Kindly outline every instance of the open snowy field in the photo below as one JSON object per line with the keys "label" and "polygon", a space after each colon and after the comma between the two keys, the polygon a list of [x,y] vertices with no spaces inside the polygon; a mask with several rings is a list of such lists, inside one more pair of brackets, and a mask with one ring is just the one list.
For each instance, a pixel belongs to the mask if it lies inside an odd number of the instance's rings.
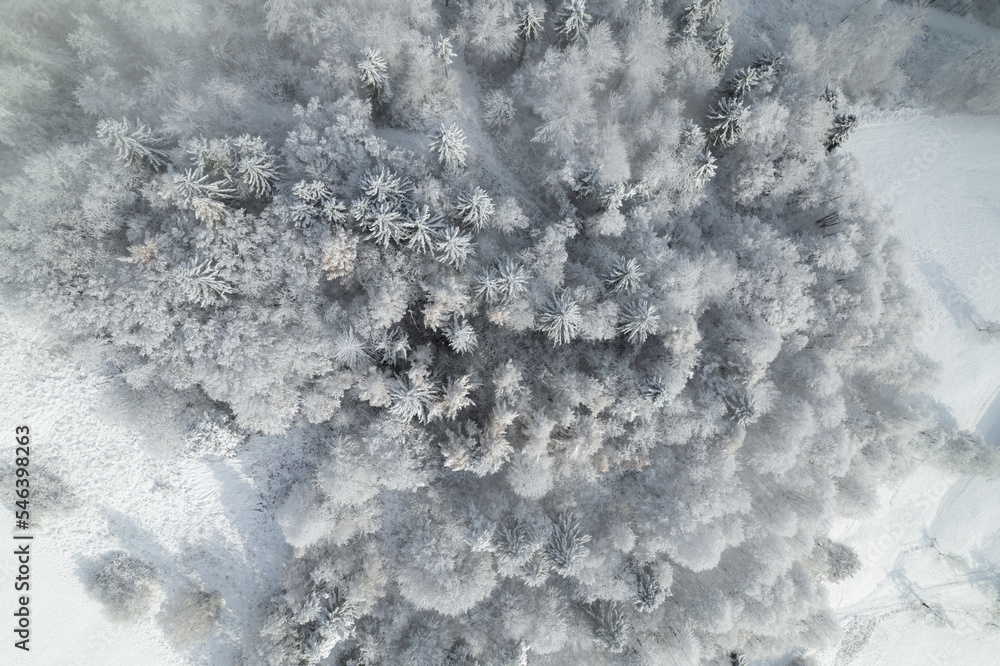
{"label": "open snowy field", "polygon": [[[74,358],[40,317],[22,309],[7,307],[0,314],[0,426],[6,433],[23,424],[31,428],[33,469],[56,474],[69,489],[58,504],[60,514],[48,516],[36,508],[40,529],[33,531],[31,571],[33,631],[30,656],[24,656],[5,639],[0,647],[0,663],[87,666],[93,664],[157,666],[190,663],[231,663],[235,658],[232,640],[260,620],[254,615],[262,594],[269,590],[288,555],[283,536],[253,483],[232,460],[186,457],[176,453],[185,449],[180,421],[175,419],[176,404],[145,405],[130,410],[107,386],[93,367]],[[170,596],[197,584],[222,591],[226,600],[219,636],[185,658],[171,650],[156,613],[134,623],[113,622],[84,585],[102,556],[118,549],[138,554],[157,570],[157,592],[153,607],[170,602]],[[12,557],[0,558],[0,578],[11,581],[15,575]],[[39,479],[36,492],[53,492],[56,481],[49,476]],[[5,521],[14,519],[5,506]]]}
{"label": "open snowy field", "polygon": [[[961,427],[976,428],[992,445],[1000,445],[1000,340],[983,337],[976,326],[1000,319],[1000,118],[918,116],[907,120],[871,119],[860,128],[847,149],[857,158],[867,183],[898,220],[897,231],[907,243],[911,284],[923,297],[925,322],[919,338],[922,350],[940,364],[940,379],[933,396],[950,409]],[[951,476],[922,466],[901,487],[885,492],[882,510],[870,520],[842,523],[837,535],[858,550],[864,567],[855,577],[831,588],[831,600],[844,625],[841,645],[824,656],[830,665],[953,664],[992,664],[1000,650],[1000,481]]]}

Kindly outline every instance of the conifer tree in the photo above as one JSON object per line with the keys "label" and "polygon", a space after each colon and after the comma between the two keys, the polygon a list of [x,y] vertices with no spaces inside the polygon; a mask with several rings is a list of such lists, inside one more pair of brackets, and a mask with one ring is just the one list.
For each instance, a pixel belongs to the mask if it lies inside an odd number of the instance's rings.
{"label": "conifer tree", "polygon": [[557,10],[555,20],[556,31],[562,44],[567,47],[580,41],[585,37],[586,30],[592,19],[591,15],[586,12],[586,0],[563,0]]}
{"label": "conifer tree", "polygon": [[723,98],[718,101],[711,109],[708,118],[713,123],[708,130],[713,145],[731,146],[735,144],[742,133],[749,110],[739,101]]}
{"label": "conifer tree", "polygon": [[442,124],[435,138],[430,145],[431,149],[437,152],[439,161],[448,169],[456,170],[465,168],[465,158],[467,149],[464,132],[453,123],[449,128]]}
{"label": "conifer tree", "polygon": [[827,152],[831,151],[840,146],[849,136],[858,125],[858,117],[852,114],[841,113],[836,115],[833,126],[827,136],[826,142]]}
{"label": "conifer tree", "polygon": [[734,48],[734,43],[728,32],[729,24],[724,24],[716,29],[712,34],[708,44],[708,48],[712,63],[717,70],[724,70],[732,56]]}
{"label": "conifer tree", "polygon": [[530,2],[522,8],[518,18],[517,29],[517,34],[521,42],[519,57],[519,61],[522,61],[526,53],[528,44],[538,40],[544,28],[544,11],[539,12]]}
{"label": "conifer tree", "polygon": [[556,346],[567,343],[574,339],[578,334],[583,321],[579,305],[571,298],[565,294],[553,294],[550,298],[542,307],[537,317],[539,329],[549,337]]}
{"label": "conifer tree", "polygon": [[388,96],[387,81],[386,77],[388,68],[386,60],[377,48],[365,47],[362,58],[357,65],[361,82],[365,89],[375,108],[381,107],[387,100]]}
{"label": "conifer tree", "polygon": [[133,128],[125,118],[120,122],[108,120],[103,120],[98,123],[97,130],[98,137],[109,147],[117,150],[119,159],[133,166],[144,162],[155,168],[165,165],[167,155],[162,149],[164,139],[144,124],[137,120]]}

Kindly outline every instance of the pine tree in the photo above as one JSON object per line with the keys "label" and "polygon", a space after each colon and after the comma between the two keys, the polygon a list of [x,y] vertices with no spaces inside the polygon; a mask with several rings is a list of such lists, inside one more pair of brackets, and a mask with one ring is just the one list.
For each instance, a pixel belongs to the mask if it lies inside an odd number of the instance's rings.
{"label": "pine tree", "polygon": [[357,66],[362,84],[376,109],[382,106],[387,101],[388,93],[386,76],[387,72],[387,62],[378,49],[366,47],[363,53],[363,57]]}
{"label": "pine tree", "polygon": [[507,302],[512,302],[522,297],[527,293],[530,276],[526,268],[509,257],[505,257],[498,265],[498,269],[502,298]]}
{"label": "pine tree", "polygon": [[243,183],[254,196],[263,197],[271,195],[275,189],[275,185],[278,175],[275,159],[269,152],[266,144],[261,137],[245,134],[232,140],[231,144],[235,157],[235,168]]}
{"label": "pine tree", "polygon": [[723,0],[703,0],[702,4],[703,16],[706,22],[714,20],[718,15],[722,9],[723,4]]}
{"label": "pine tree", "polygon": [[585,37],[587,27],[593,18],[586,11],[586,0],[563,0],[556,13],[555,26],[561,42],[565,47],[577,43]]}
{"label": "pine tree", "polygon": [[460,354],[473,352],[478,345],[478,338],[474,327],[466,319],[461,319],[455,314],[451,325],[445,329],[445,335],[447,338],[450,346],[455,352]]}
{"label": "pine tree", "polygon": [[545,552],[548,558],[558,571],[565,573],[570,573],[578,566],[590,550],[585,546],[592,538],[583,533],[575,516],[570,512],[562,512],[555,522],[549,539],[545,545]]}
{"label": "pine tree", "polygon": [[523,59],[527,50],[527,46],[529,42],[537,41],[540,37],[544,23],[544,12],[538,12],[532,4],[528,3],[522,9],[518,19],[517,30],[517,35],[521,42],[519,57],[519,61]]}
{"label": "pine tree", "polygon": [[453,61],[456,56],[449,38],[443,35],[435,44],[434,49],[435,56],[443,63],[447,77],[449,66]]}
{"label": "pine tree", "polygon": [[701,187],[714,177],[717,168],[715,164],[715,156],[707,149],[696,157],[695,183]]}
{"label": "pine tree", "polygon": [[137,119],[134,129],[124,117],[121,122],[106,120],[99,121],[97,128],[97,135],[107,146],[118,151],[118,158],[132,166],[145,162],[155,169],[167,163],[167,154],[161,149],[165,140],[157,133]]}
{"label": "pine tree", "polygon": [[743,130],[749,110],[739,101],[735,101],[728,98],[723,98],[711,109],[707,119],[714,122],[709,129],[709,135],[713,145],[733,146],[739,138]]}
{"label": "pine tree", "polygon": [[431,149],[437,152],[439,161],[448,169],[456,170],[465,168],[465,159],[467,149],[464,132],[453,123],[450,128],[442,124],[435,138],[430,145]]}
{"label": "pine tree", "polygon": [[234,292],[234,288],[219,275],[218,269],[213,267],[209,261],[195,258],[190,261],[188,265],[175,272],[176,278],[184,298],[201,306],[209,306],[228,300],[228,295]]}
{"label": "pine tree", "polygon": [[725,69],[732,56],[734,49],[734,43],[728,32],[729,25],[727,23],[717,28],[713,33],[708,44],[709,53],[713,66],[720,71]]}
{"label": "pine tree", "polygon": [[841,113],[836,115],[833,126],[828,134],[826,142],[827,152],[831,151],[840,146],[849,136],[858,125],[858,117],[852,114]]}
{"label": "pine tree", "polygon": [[376,207],[367,209],[366,213],[359,221],[359,225],[369,232],[365,240],[371,240],[384,247],[391,242],[399,242],[406,234],[406,220],[398,210],[389,203],[380,203]]}
{"label": "pine tree", "polygon": [[578,304],[566,294],[553,294],[543,306],[537,316],[538,329],[544,333],[557,345],[568,343],[577,336],[583,321],[581,312]]}
{"label": "pine tree", "polygon": [[526,42],[538,40],[543,29],[544,19],[544,11],[538,12],[532,3],[527,3],[521,11],[518,21],[518,36]]}
{"label": "pine tree", "polygon": [[697,36],[704,18],[704,11],[700,0],[696,0],[683,8],[680,17],[680,26],[682,35],[689,38]]}
{"label": "pine tree", "polygon": [[348,328],[347,332],[342,332],[335,337],[333,347],[333,358],[344,366],[354,371],[368,367],[372,362],[364,340],[354,332],[353,328]]}
{"label": "pine tree", "polygon": [[653,611],[661,605],[667,595],[650,566],[644,566],[638,571],[636,579],[636,596],[634,604],[637,610],[648,613]]}
{"label": "pine tree", "polygon": [[424,422],[428,419],[429,414],[438,398],[438,389],[430,379],[426,369],[419,366],[414,366],[405,377],[396,377],[389,388],[389,397],[390,401],[389,412],[394,416],[405,422],[414,419]]}
{"label": "pine tree", "polygon": [[409,193],[412,189],[412,185],[409,180],[384,167],[380,166],[378,170],[367,170],[361,182],[361,188],[368,203],[381,204],[386,204],[394,208],[401,208],[409,203]]}
{"label": "pine tree", "polygon": [[428,414],[428,421],[437,418],[446,418],[453,421],[462,410],[475,404],[469,396],[476,386],[469,375],[463,375],[457,378],[449,378],[439,401],[433,406]]}
{"label": "pine tree", "polygon": [[481,271],[476,278],[477,289],[476,290],[476,296],[487,304],[490,305],[498,303],[504,298],[503,281],[497,268],[490,266]]}
{"label": "pine tree", "polygon": [[640,300],[631,303],[623,309],[619,330],[631,344],[643,344],[647,337],[656,333],[660,317],[657,313],[657,308],[644,300]]}
{"label": "pine tree", "polygon": [[742,427],[746,427],[757,420],[758,414],[753,397],[748,393],[744,391],[740,391],[735,394],[726,398],[726,403],[730,411],[729,418]]}
{"label": "pine tree", "polygon": [[646,274],[642,271],[638,262],[633,258],[627,259],[617,258],[605,283],[616,292],[621,292],[632,293],[639,289],[642,283],[641,278]]}
{"label": "pine tree", "polygon": [[489,195],[481,187],[475,187],[472,191],[460,197],[458,201],[457,211],[463,223],[475,232],[481,231],[489,222],[495,211],[495,207]]}
{"label": "pine tree", "polygon": [[730,98],[737,102],[743,101],[750,92],[759,84],[761,77],[760,72],[757,68],[751,67],[740,68],[727,82],[726,91]]}
{"label": "pine tree", "polygon": [[439,253],[439,260],[459,270],[463,268],[466,261],[473,254],[473,245],[471,236],[462,232],[459,228],[448,224],[441,233],[434,249]]}
{"label": "pine tree", "polygon": [[443,219],[441,215],[431,213],[426,204],[422,209],[410,218],[405,224],[405,236],[408,248],[413,249],[422,254],[433,250],[436,242],[443,229]]}
{"label": "pine tree", "polygon": [[493,90],[485,99],[483,105],[483,121],[486,126],[493,131],[497,131],[502,129],[510,123],[514,116],[514,106],[512,98],[499,90]]}
{"label": "pine tree", "polygon": [[601,599],[589,605],[587,612],[594,624],[595,636],[600,644],[608,651],[614,653],[620,653],[625,650],[629,632],[629,628],[623,606],[620,602]]}
{"label": "pine tree", "polygon": [[827,85],[821,98],[828,103],[833,110],[837,110],[840,101],[841,93],[840,89],[836,87],[832,87]]}
{"label": "pine tree", "polygon": [[756,57],[751,67],[759,72],[762,77],[768,77],[778,75],[784,67],[784,56],[776,53],[766,53]]}

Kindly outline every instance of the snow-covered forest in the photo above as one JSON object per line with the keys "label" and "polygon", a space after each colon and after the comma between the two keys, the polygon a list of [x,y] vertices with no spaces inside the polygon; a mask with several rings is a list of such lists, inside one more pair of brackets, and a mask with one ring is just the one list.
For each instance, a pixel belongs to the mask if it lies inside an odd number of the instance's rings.
{"label": "snow-covered forest", "polygon": [[[88,410],[52,401],[33,418],[32,525],[78,555],[73,569],[47,575],[50,588],[71,577],[109,624],[152,636],[145,656],[176,664],[306,665],[820,664],[845,631],[829,592],[861,571],[865,555],[844,541],[843,521],[869,521],[917,468],[988,478],[1000,474],[999,450],[940,397],[940,368],[921,344],[927,294],[912,274],[898,212],[849,148],[866,126],[895,114],[957,114],[1000,122],[1000,6],[989,0],[960,0],[943,7],[911,1],[555,0],[14,0],[0,23],[0,276],[5,313],[0,338],[9,350],[38,350],[36,365],[0,364],[25,376],[45,367],[52,387],[84,386],[108,427],[143,433],[117,449]],[[962,325],[995,355],[1000,321],[966,303]],[[948,288],[946,271],[921,263],[929,289]],[[139,507],[164,499],[174,513],[149,522]],[[0,461],[1,492],[13,491],[13,455]],[[981,271],[978,286],[995,287],[998,269]],[[29,415],[9,412],[10,435]],[[196,524],[202,509],[223,520]],[[23,394],[46,400],[41,383]]]}

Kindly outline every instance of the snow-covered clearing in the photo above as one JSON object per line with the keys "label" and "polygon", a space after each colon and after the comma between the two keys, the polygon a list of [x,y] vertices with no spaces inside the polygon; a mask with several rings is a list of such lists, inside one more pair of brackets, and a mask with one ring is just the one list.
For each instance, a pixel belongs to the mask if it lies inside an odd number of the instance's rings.
{"label": "snow-covered clearing", "polygon": [[[1000,444],[1000,340],[989,341],[976,327],[1000,317],[1000,119],[990,118],[919,116],[902,120],[868,118],[845,148],[854,154],[871,189],[893,212],[899,234],[907,244],[912,286],[923,296],[925,321],[919,340],[921,348],[942,366],[934,397],[950,409],[961,428],[977,428],[994,446]],[[821,656],[830,665],[950,664],[993,664],[1000,649],[1000,481],[957,477],[922,466],[897,489],[887,489],[879,513],[866,521],[845,521],[835,535],[857,549],[864,567],[855,577],[831,588],[829,597],[845,628],[841,643]]]}
{"label": "snow-covered clearing", "polygon": [[[42,521],[31,543],[31,639],[29,655],[13,648],[8,620],[0,652],[0,664],[26,663],[67,666],[94,664],[155,666],[188,663],[234,663],[234,641],[257,623],[257,604],[269,593],[288,552],[270,511],[261,506],[261,494],[235,461],[182,457],[181,431],[172,424],[173,409],[166,404],[156,408],[128,409],[116,400],[94,369],[75,362],[64,345],[46,330],[43,320],[8,304],[0,314],[0,430],[12,438],[16,425],[31,427],[31,469],[56,473],[76,495],[73,508],[63,517],[45,519],[32,504],[33,522]],[[134,623],[114,623],[105,616],[101,604],[88,594],[84,582],[108,553],[123,549],[156,568],[157,590],[152,609],[190,584],[221,592],[227,604],[220,619],[221,634],[184,657],[173,651],[166,641],[156,612]],[[11,589],[17,563],[6,547],[0,561],[0,576],[8,593],[0,602],[8,619],[15,599]],[[4,501],[4,522],[11,524],[10,502]],[[4,460],[0,470],[6,471],[13,460]]]}

